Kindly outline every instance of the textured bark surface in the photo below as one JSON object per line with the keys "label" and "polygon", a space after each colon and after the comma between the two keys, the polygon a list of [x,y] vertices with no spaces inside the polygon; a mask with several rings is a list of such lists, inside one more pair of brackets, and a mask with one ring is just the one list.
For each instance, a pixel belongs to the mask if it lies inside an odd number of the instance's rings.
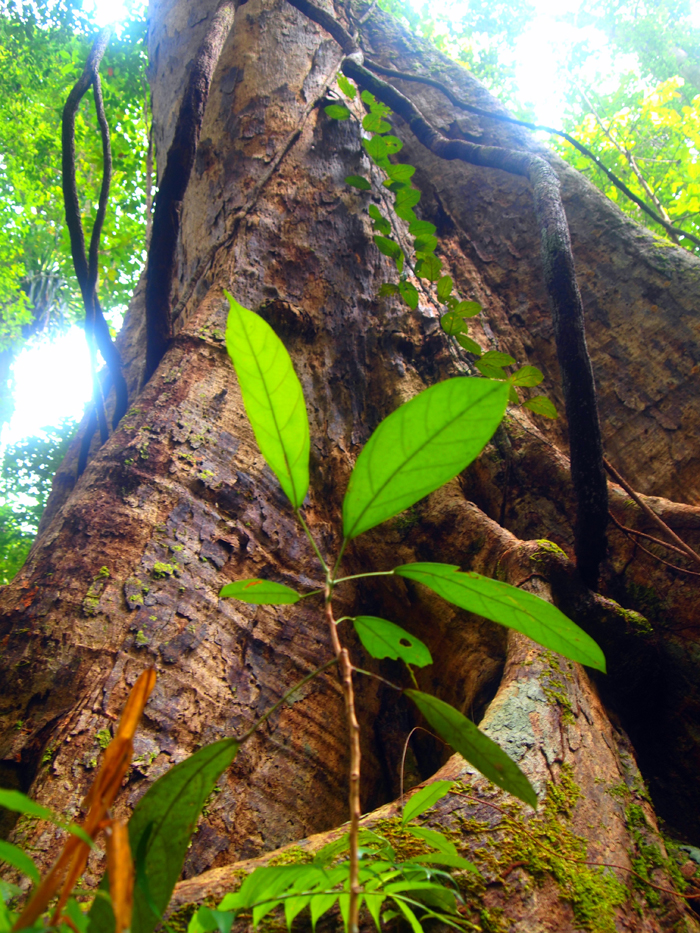
{"label": "textured bark surface", "polygon": [[[76,484],[74,449],[59,472],[39,538],[22,573],[0,592],[1,779],[74,816],[100,757],[99,730],[109,729],[131,685],[146,665],[156,664],[159,679],[136,739],[136,761],[116,808],[126,814],[154,779],[204,743],[242,732],[293,684],[331,656],[319,603],[309,600],[295,607],[254,607],[217,599],[223,583],[259,575],[302,587],[320,583],[317,565],[255,443],[223,345],[228,291],[271,323],[291,352],[306,395],[312,435],[312,490],[306,518],[330,554],[338,546],[338,511],[353,461],[379,420],[426,385],[463,371],[427,300],[414,312],[376,295],[393,271],[374,246],[364,196],[344,185],[345,175],[368,171],[355,124],[329,121],[321,106],[342,57],[334,41],[281,0],[249,0],[239,11],[214,76],[192,177],[182,205],[173,305],[175,338],[154,377],[138,392],[144,357],[143,283],[134,297],[120,342],[132,399],[130,411]],[[519,930],[696,929],[678,897],[635,890],[626,871],[648,840],[663,849],[635,760],[672,835],[700,842],[698,634],[694,601],[698,578],[668,569],[611,527],[601,596],[589,593],[576,578],[570,562],[574,508],[568,471],[566,423],[542,421],[521,409],[510,412],[480,460],[462,476],[406,514],[356,540],[346,555],[347,572],[433,558],[540,589],[600,641],[608,657],[608,676],[591,683],[584,671],[443,603],[404,581],[346,586],[337,607],[393,618],[428,642],[436,664],[421,673],[420,684],[484,723],[552,801],[526,823],[544,845],[564,853],[568,832],[588,843],[588,860],[614,863],[620,889],[605,888],[590,865],[589,906],[558,859],[537,863],[507,801],[429,738],[413,741],[407,783],[429,779],[438,769],[462,782],[470,799],[451,794],[430,818],[450,827],[484,870],[484,883],[467,889],[472,919],[484,929]],[[648,235],[524,132],[453,111],[435,90],[413,85],[402,88],[446,135],[542,152],[561,176],[583,298],[608,458],[690,545],[700,546],[698,393],[700,266],[697,259]],[[309,686],[244,746],[203,815],[189,853],[176,907],[219,894],[246,861],[335,828],[346,819],[347,747],[338,679],[331,670]],[[471,334],[485,348],[498,348],[545,371],[547,391],[563,409],[530,191],[524,179],[434,159],[396,122],[423,195],[420,212],[438,225],[443,259],[462,294],[485,307]],[[187,72],[216,3],[152,2],[150,38],[155,137],[162,168]],[[393,814],[403,741],[417,719],[408,704],[375,680],[357,680],[363,740],[363,808],[373,820]],[[438,76],[478,106],[499,107],[473,79],[375,12],[361,36],[374,58]],[[56,834],[24,820],[13,831],[45,864],[57,850]],[[611,485],[611,509],[621,523],[656,534],[624,492]],[[350,635],[346,637],[359,667],[373,664]],[[91,882],[104,870],[100,851],[90,857]],[[390,661],[377,668],[391,679],[404,676]],[[657,868],[655,882],[668,887],[668,873]]]}

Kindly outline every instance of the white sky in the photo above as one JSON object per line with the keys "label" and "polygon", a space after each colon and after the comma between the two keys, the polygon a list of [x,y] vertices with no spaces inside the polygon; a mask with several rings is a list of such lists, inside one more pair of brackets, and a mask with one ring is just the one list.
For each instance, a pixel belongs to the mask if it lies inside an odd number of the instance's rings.
{"label": "white sky", "polygon": [[[82,331],[74,327],[69,334],[52,344],[25,350],[15,363],[16,407],[14,417],[3,433],[2,443],[13,443],[21,437],[35,433],[42,427],[57,423],[62,418],[70,415],[79,419],[90,396],[89,362]],[[575,14],[586,0],[534,0],[539,15],[519,41],[514,51],[518,62],[517,77],[523,101],[534,103],[536,118],[539,122],[556,127],[560,124],[563,111],[562,89],[558,88],[557,73],[576,28],[561,21],[563,14]],[[123,18],[134,0],[84,0],[84,8],[93,12],[99,26],[117,22]],[[693,1],[696,22],[700,26],[700,0]]]}

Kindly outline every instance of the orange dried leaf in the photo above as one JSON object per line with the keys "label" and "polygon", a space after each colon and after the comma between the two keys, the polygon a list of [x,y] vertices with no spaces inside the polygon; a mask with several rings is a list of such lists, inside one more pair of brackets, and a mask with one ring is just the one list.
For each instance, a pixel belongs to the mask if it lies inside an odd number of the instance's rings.
{"label": "orange dried leaf", "polygon": [[115,820],[112,824],[107,836],[107,868],[112,906],[115,918],[115,933],[122,933],[130,928],[133,902],[134,870],[130,847],[127,827],[125,823]]}

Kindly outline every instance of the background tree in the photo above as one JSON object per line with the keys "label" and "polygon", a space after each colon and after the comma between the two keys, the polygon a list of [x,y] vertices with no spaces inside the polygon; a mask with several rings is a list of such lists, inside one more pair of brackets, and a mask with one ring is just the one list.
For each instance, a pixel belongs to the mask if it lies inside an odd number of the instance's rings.
{"label": "background tree", "polygon": [[[181,204],[170,300],[173,337],[153,376],[143,387],[146,321],[144,290],[137,289],[119,342],[132,396],[131,410],[76,483],[77,439],[58,473],[37,541],[23,570],[0,593],[3,779],[62,809],[77,808],[99,756],[100,737],[142,669],[155,662],[160,675],[136,739],[137,761],[116,807],[126,813],[154,778],[203,743],[241,731],[296,681],[328,658],[329,645],[317,608],[246,607],[217,600],[221,584],[246,576],[313,585],[312,553],[298,536],[278,488],[256,449],[222,342],[227,308],[223,287],[272,323],[291,351],[307,397],[314,441],[308,521],[327,547],[337,538],[336,516],[353,459],[380,418],[422,387],[465,370],[474,359],[456,354],[427,295],[413,308],[377,295],[396,267],[377,251],[366,207],[382,197],[348,187],[346,176],[370,173],[356,122],[328,119],[342,53],[328,34],[286,3],[251,0],[239,9],[215,68],[190,181]],[[485,622],[431,602],[418,587],[362,585],[347,595],[347,606],[395,618],[429,643],[437,663],[424,676],[440,695],[478,719],[520,764],[549,803],[530,820],[431,739],[412,738],[413,781],[439,773],[464,782],[433,815],[482,868],[483,881],[467,887],[470,921],[484,929],[550,922],[558,929],[667,929],[696,923],[671,885],[682,883],[661,837],[636,761],[638,755],[655,807],[678,840],[698,841],[694,568],[673,551],[674,569],[641,550],[658,551],[655,528],[619,486],[609,488],[613,527],[598,594],[584,587],[571,564],[575,507],[568,466],[567,426],[515,408],[478,464],[408,514],[358,540],[347,554],[347,569],[413,559],[449,561],[549,595],[601,642],[610,674],[593,684],[585,673]],[[698,546],[697,258],[683,250],[663,247],[521,129],[455,109],[436,89],[408,82],[399,86],[447,136],[545,155],[561,178],[584,302],[607,456],[669,524]],[[400,118],[393,118],[403,161],[415,166],[421,216],[437,227],[442,260],[461,294],[484,308],[469,334],[485,350],[493,348],[540,367],[560,410],[563,406],[531,193],[523,177],[438,159],[423,149]],[[195,836],[175,904],[184,905],[224,892],[247,860],[343,822],[347,752],[337,681],[328,673],[253,740],[222,779]],[[215,4],[155,3],[149,33],[155,139],[160,173],[164,171],[194,61],[214,20]],[[366,681],[361,688],[365,773],[363,808],[376,818],[393,814],[402,744],[417,719],[382,682]],[[360,24],[365,7],[334,12],[379,63],[437,77],[474,106],[499,112],[499,105],[473,78],[375,10]],[[45,860],[55,851],[55,838],[26,820],[13,833]],[[94,881],[103,869],[97,850],[88,864]],[[387,661],[378,670],[400,677]],[[353,656],[370,666],[356,643]]]}

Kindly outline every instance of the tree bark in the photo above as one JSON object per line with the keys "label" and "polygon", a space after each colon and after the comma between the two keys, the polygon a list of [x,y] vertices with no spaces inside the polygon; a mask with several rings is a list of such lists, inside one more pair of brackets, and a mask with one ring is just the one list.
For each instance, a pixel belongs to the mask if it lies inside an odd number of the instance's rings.
{"label": "tree bark", "polygon": [[[223,289],[270,322],[290,350],[304,389],[312,433],[312,483],[306,518],[329,555],[338,549],[340,504],[355,457],[380,420],[422,388],[466,370],[438,326],[438,310],[423,298],[415,312],[377,293],[393,270],[375,248],[366,209],[370,198],[344,185],[345,176],[368,171],[356,124],[330,121],[322,110],[343,55],[331,37],[283,0],[250,0],[238,10],[212,80],[192,174],[181,205],[171,307],[174,338],[151,380],[140,390],[145,357],[144,285],[135,293],[119,343],[132,404],[117,430],[74,481],[79,438],[60,471],[36,544],[22,573],[0,592],[1,780],[74,816],[101,754],[97,733],[110,726],[140,671],[155,663],[159,678],[135,741],[137,759],[115,809],[125,816],[155,778],[203,744],[242,732],[297,681],[333,655],[319,600],[288,607],[255,607],[217,599],[222,584],[259,575],[295,586],[323,585],[317,562],[256,446],[223,341],[228,306]],[[698,628],[694,603],[698,577],[667,567],[613,526],[598,595],[584,587],[572,566],[574,505],[565,419],[547,423],[521,408],[511,410],[478,463],[408,513],[356,539],[344,560],[348,573],[419,560],[447,561],[527,587],[556,603],[599,641],[609,659],[606,678],[588,673],[485,621],[433,600],[409,582],[348,584],[337,609],[392,618],[427,641],[436,663],[422,672],[419,684],[478,719],[528,773],[543,801],[537,816],[521,811],[422,732],[411,739],[407,787],[439,775],[460,782],[430,817],[452,831],[482,870],[482,881],[465,887],[469,918],[482,930],[663,930],[699,928],[681,897],[635,884],[630,870],[655,846],[661,860],[650,876],[661,889],[673,888],[655,810],[677,840],[700,843]],[[435,89],[407,83],[401,89],[444,135],[542,154],[561,178],[584,308],[607,457],[662,518],[696,550],[700,542],[699,448],[700,262],[639,228],[524,130],[458,111]],[[238,872],[290,844],[313,848],[346,819],[348,747],[338,674],[329,669],[243,747],[200,821],[173,906],[179,909],[225,892]],[[423,195],[419,211],[438,226],[443,261],[462,295],[485,308],[471,335],[486,349],[497,348],[544,370],[546,391],[563,411],[552,326],[539,256],[539,233],[526,180],[494,170],[440,161],[419,146],[398,118],[394,124]],[[190,64],[207,32],[217,1],[153,0],[149,36],[157,164],[162,173]],[[417,719],[407,702],[376,680],[358,678],[356,702],[362,735],[362,808],[370,823],[396,813],[402,745]],[[362,45],[380,63],[437,77],[474,105],[500,111],[500,105],[468,74],[375,10],[359,32]],[[611,511],[621,524],[655,536],[656,528],[619,487],[609,484]],[[47,864],[59,841],[41,826],[22,820],[11,832]],[[91,853],[88,882],[97,882],[104,868],[101,852]],[[580,846],[589,862],[614,864],[608,871],[570,861]],[[358,642],[347,639],[356,664],[371,666]],[[388,660],[375,668],[392,681],[404,675]],[[684,559],[651,543],[648,548],[676,565]]]}

